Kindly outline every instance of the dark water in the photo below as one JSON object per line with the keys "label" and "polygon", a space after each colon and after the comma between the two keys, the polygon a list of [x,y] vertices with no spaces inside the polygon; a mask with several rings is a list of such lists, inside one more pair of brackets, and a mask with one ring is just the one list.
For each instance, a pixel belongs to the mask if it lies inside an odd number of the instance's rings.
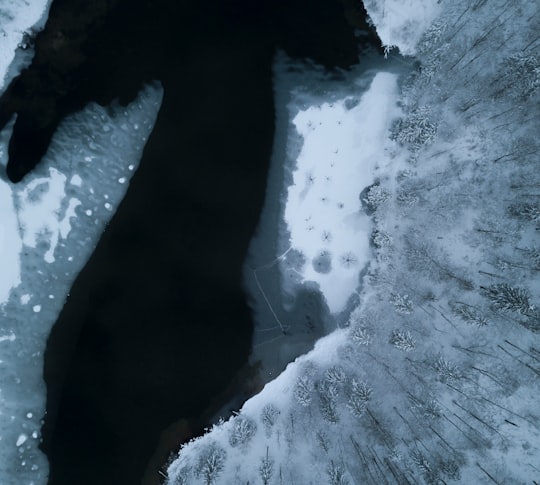
{"label": "dark water", "polygon": [[[354,0],[343,4],[334,0],[239,0],[192,2],[173,0],[55,0],[46,28],[36,39],[36,56],[30,69],[15,81],[0,102],[0,124],[14,111],[20,113],[10,149],[9,177],[17,181],[40,160],[57,125],[65,115],[92,100],[105,104],[117,97],[127,104],[146,80],[160,79],[164,86],[164,99],[158,120],[130,189],[84,271],[80,274],[48,342],[45,365],[48,399],[43,446],[51,465],[50,485],[139,484],[149,461],[158,446],[160,432],[183,417],[189,419],[174,436],[178,442],[201,430],[212,411],[233,394],[247,395],[255,389],[249,385],[247,364],[253,323],[241,284],[241,267],[262,206],[274,127],[274,113],[271,69],[275,48],[283,48],[290,56],[309,57],[331,69],[357,63],[358,49],[351,22],[362,26],[363,14]],[[156,471],[147,474],[157,480]]]}

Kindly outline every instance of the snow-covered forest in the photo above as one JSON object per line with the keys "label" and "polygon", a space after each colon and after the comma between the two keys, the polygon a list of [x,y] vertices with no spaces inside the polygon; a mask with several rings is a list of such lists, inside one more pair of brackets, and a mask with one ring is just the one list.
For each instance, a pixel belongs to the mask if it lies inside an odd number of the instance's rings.
{"label": "snow-covered forest", "polygon": [[[535,483],[540,481],[540,412],[538,401],[540,366],[540,241],[540,187],[538,127],[540,112],[540,10],[536,2],[503,0],[428,1],[366,0],[364,4],[389,54],[398,50],[416,64],[407,76],[400,76],[395,104],[376,116],[387,116],[382,135],[369,139],[362,138],[362,122],[357,126],[363,143],[378,143],[372,162],[373,180],[366,186],[361,177],[356,187],[358,210],[369,217],[370,262],[359,286],[359,303],[343,326],[317,341],[313,350],[299,358],[244,405],[239,414],[213,427],[206,435],[185,445],[167,468],[167,484],[274,484],[495,483]],[[362,102],[368,103],[373,90],[359,87]],[[285,257],[279,263],[286,274],[288,261]],[[324,92],[317,102],[326,103]]]}

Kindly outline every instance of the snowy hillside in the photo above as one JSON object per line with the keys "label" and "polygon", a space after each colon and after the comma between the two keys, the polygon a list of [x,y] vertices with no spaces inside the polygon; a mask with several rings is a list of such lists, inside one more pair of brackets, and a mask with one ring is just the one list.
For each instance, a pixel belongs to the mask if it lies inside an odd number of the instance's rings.
{"label": "snowy hillside", "polygon": [[[208,434],[185,445],[167,469],[168,484],[249,484],[456,483],[531,483],[540,482],[540,410],[537,403],[540,372],[540,248],[538,233],[540,217],[540,186],[538,126],[540,111],[540,9],[535,2],[499,0],[490,1],[392,2],[366,0],[366,7],[385,44],[415,55],[419,66],[409,77],[398,80],[401,91],[397,105],[385,112],[387,130],[367,140],[361,116],[356,123],[364,153],[377,153],[370,182],[357,178],[358,210],[370,216],[371,261],[359,287],[360,299],[346,326],[319,340],[312,351],[298,359],[243,407],[239,415],[215,426]],[[319,203],[321,197],[340,198],[340,188],[321,185],[309,195]],[[343,106],[321,89],[317,106],[333,101],[335,110],[324,116],[330,120]],[[307,127],[297,121],[316,108],[315,102],[290,115],[298,131]],[[284,190],[288,195],[286,206],[306,183],[309,173]],[[370,97],[379,91],[376,76],[358,106],[368,106]],[[294,268],[302,274],[301,282],[308,284],[312,274],[296,261]],[[287,221],[292,245],[299,223]],[[308,137],[296,153],[306,156]],[[315,150],[316,157],[330,146],[321,146]],[[333,240],[340,239],[340,230],[333,229]],[[280,259],[280,268],[288,268],[286,258]],[[327,300],[329,306],[336,302],[333,292]],[[363,248],[362,230],[356,248]],[[350,227],[342,231],[348,242]],[[334,146],[335,136],[326,141]]]}

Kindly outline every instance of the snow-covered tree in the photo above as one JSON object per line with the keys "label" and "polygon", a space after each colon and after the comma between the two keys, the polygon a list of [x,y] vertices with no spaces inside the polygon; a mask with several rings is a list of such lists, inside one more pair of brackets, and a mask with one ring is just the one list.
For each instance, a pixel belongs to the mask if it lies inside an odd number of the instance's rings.
{"label": "snow-covered tree", "polygon": [[413,151],[418,151],[423,147],[434,142],[437,135],[437,124],[431,120],[431,109],[426,106],[422,106],[409,113],[406,118],[398,120],[393,127],[393,137],[400,143],[408,147]]}
{"label": "snow-covered tree", "polygon": [[355,416],[360,417],[365,413],[366,406],[372,395],[372,389],[365,382],[359,381],[355,378],[353,378],[350,383],[348,397],[348,401],[347,405],[350,410]]}
{"label": "snow-covered tree", "polygon": [[367,328],[362,326],[357,326],[352,329],[351,334],[352,341],[359,345],[368,346],[372,342],[372,338],[371,334]]}
{"label": "snow-covered tree", "polygon": [[203,480],[205,485],[211,485],[218,482],[216,481],[224,468],[227,454],[225,450],[215,443],[211,443],[203,448],[200,453],[195,471],[196,476],[201,477]]}
{"label": "snow-covered tree", "polygon": [[391,301],[393,305],[396,312],[404,315],[413,313],[414,307],[413,302],[407,294],[392,293],[391,297]]}
{"label": "snow-covered tree", "polygon": [[444,382],[452,382],[460,380],[463,376],[462,372],[457,365],[451,362],[441,355],[438,355],[434,363],[434,367],[441,380]]}
{"label": "snow-covered tree", "polygon": [[328,479],[329,479],[328,484],[331,485],[348,485],[349,481],[346,476],[346,473],[342,465],[337,464],[332,461],[327,469]]}
{"label": "snow-covered tree", "polygon": [[495,309],[500,310],[515,312],[525,315],[530,315],[534,312],[535,308],[530,302],[529,292],[525,289],[520,287],[514,287],[506,283],[492,284],[488,287],[482,287],[483,293],[489,300]]}
{"label": "snow-covered tree", "polygon": [[297,380],[295,388],[293,393],[296,400],[300,405],[305,407],[309,406],[312,400],[312,392],[314,385],[312,380],[308,376],[304,375]]}
{"label": "snow-covered tree", "polygon": [[338,390],[336,384],[328,381],[320,382],[317,387],[319,399],[319,407],[322,417],[327,421],[331,423],[337,423],[339,417],[337,409]]}
{"label": "snow-covered tree", "polygon": [[255,421],[245,416],[239,415],[234,419],[232,428],[231,428],[229,436],[229,442],[231,446],[235,447],[244,445],[248,443],[254,435],[256,431],[257,427]]}
{"label": "snow-covered tree", "polygon": [[268,448],[267,446],[266,456],[262,458],[259,468],[259,472],[263,485],[269,485],[269,484],[274,472],[274,461],[269,457]]}
{"label": "snow-covered tree", "polygon": [[412,337],[411,333],[407,330],[395,329],[392,333],[389,340],[392,345],[398,349],[407,352],[414,350],[416,343],[415,339]]}
{"label": "snow-covered tree", "polygon": [[506,58],[503,63],[503,75],[502,80],[503,84],[503,88],[508,89],[512,96],[525,100],[531,97],[540,90],[540,58],[536,54],[520,52]]}
{"label": "snow-covered tree", "polygon": [[384,205],[390,198],[390,193],[386,189],[382,188],[378,183],[368,188],[366,195],[362,199],[362,201],[370,211],[376,211],[380,207]]}
{"label": "snow-covered tree", "polygon": [[273,404],[269,403],[264,406],[261,412],[261,420],[268,436],[270,435],[273,428],[276,424],[279,417],[281,413],[279,409]]}
{"label": "snow-covered tree", "polygon": [[487,325],[487,319],[483,315],[470,305],[463,303],[456,303],[451,304],[452,311],[464,321],[470,324],[482,327]]}

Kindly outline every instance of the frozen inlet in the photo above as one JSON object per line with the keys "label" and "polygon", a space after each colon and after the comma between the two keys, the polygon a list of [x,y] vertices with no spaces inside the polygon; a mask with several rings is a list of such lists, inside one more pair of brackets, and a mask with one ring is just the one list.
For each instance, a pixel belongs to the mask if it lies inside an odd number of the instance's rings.
{"label": "frozen inlet", "polygon": [[252,361],[261,360],[269,378],[282,370],[287,363],[310,349],[314,341],[347,319],[348,312],[358,301],[357,291],[362,273],[371,257],[369,238],[372,230],[370,219],[363,209],[359,195],[362,189],[373,183],[378,169],[384,167],[387,156],[389,126],[400,112],[396,104],[398,94],[397,77],[402,68],[378,58],[369,59],[349,72],[331,75],[314,66],[296,66],[281,55],[275,63],[276,136],[264,207],[257,234],[252,242],[244,276],[249,290],[253,297],[256,323]]}
{"label": "frozen inlet", "polygon": [[[156,84],[145,88],[127,108],[116,104],[106,109],[94,104],[65,120],[58,130],[42,163],[20,183],[14,185],[0,178],[0,472],[0,484],[43,484],[47,482],[48,470],[46,459],[38,448],[41,423],[45,410],[46,390],[42,377],[44,352],[47,338],[75,278],[88,259],[107,222],[111,218],[128,188],[127,183],[140,159],[147,139],[154,125],[161,102],[163,88]],[[5,166],[10,129],[6,128],[0,139],[0,163]]]}

